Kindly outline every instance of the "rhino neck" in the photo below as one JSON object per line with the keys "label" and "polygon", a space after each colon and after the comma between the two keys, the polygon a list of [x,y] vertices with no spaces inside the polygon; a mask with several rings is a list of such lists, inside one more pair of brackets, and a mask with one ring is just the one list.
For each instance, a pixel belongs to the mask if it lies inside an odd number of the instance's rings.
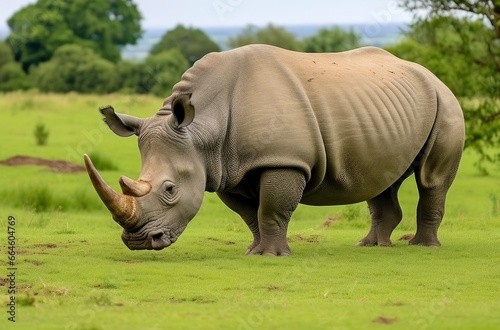
{"label": "rhino neck", "polygon": [[205,171],[206,178],[205,191],[214,192],[224,189],[225,181],[225,177],[223,169],[222,156],[224,129],[221,129],[220,122],[216,123],[214,120],[212,123],[203,121],[204,122],[193,122],[191,125],[187,127],[197,152],[196,158],[201,161]]}
{"label": "rhino neck", "polygon": [[238,68],[239,59],[226,52],[208,54],[193,65],[182,77],[181,81],[173,87],[173,93],[183,93],[191,94],[191,102],[195,109],[195,117],[193,122],[186,127],[191,137],[199,157],[202,161],[206,170],[206,191],[212,192],[225,190],[228,175],[233,171],[227,169],[234,168],[234,162],[228,160],[228,147],[230,140],[231,115],[233,99],[235,94],[233,91],[239,78],[238,74],[227,74],[231,72],[238,72],[230,68]]}

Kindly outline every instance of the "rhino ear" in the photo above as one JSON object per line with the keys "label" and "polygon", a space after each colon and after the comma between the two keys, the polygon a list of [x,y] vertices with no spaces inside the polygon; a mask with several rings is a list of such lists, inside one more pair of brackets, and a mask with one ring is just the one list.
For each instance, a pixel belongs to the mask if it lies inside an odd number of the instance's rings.
{"label": "rhino ear", "polygon": [[180,94],[173,99],[171,109],[176,122],[175,125],[179,128],[185,127],[189,125],[194,119],[195,114],[195,110],[193,106],[190,101],[191,94]]}
{"label": "rhino ear", "polygon": [[107,106],[99,109],[101,113],[104,117],[103,119],[104,121],[114,133],[122,137],[126,137],[130,136],[134,134],[139,135],[140,128],[143,122],[143,120],[139,118],[127,115],[115,113],[113,106]]}

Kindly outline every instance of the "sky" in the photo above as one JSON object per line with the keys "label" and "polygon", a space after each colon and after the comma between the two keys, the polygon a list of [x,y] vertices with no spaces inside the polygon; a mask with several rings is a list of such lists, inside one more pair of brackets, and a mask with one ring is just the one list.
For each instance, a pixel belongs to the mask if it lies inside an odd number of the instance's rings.
{"label": "sky", "polygon": [[[250,24],[261,26],[271,23],[278,25],[300,25],[323,24],[327,25],[364,23],[373,25],[385,23],[402,23],[411,21],[411,15],[397,6],[397,0],[299,0],[293,1],[285,0],[148,0],[135,0],[143,17],[142,25],[143,29],[152,28],[170,28],[180,24],[198,27],[216,27],[239,26]],[[35,0],[0,1],[0,30],[8,29],[6,21],[17,11],[28,4],[37,2]]]}

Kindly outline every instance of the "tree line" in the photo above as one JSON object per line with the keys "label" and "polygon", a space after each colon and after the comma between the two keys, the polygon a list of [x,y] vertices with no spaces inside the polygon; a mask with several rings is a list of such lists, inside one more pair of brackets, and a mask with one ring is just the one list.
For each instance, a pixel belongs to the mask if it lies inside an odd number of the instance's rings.
{"label": "tree line", "polygon": [[[140,24],[141,16],[133,0],[40,0],[15,13],[8,21],[11,32],[5,41],[0,42],[0,91],[36,88],[43,92],[109,93],[113,92],[136,93],[150,93],[167,97],[171,88],[194,62],[209,52],[220,51],[220,47],[200,29],[180,25],[165,33],[159,42],[153,47],[145,60],[139,63],[121,59],[120,51],[123,46],[136,43],[142,33]],[[398,57],[422,64],[438,76],[461,100],[467,126],[467,146],[478,151],[483,160],[500,161],[500,154],[488,152],[489,148],[500,143],[500,2],[487,0],[401,0],[399,5],[416,14],[426,11],[427,15],[416,16],[400,41],[385,48]],[[236,36],[227,40],[231,48],[253,43],[265,43],[292,50],[311,52],[337,52],[362,46],[361,36],[353,31],[334,27],[322,29],[312,36],[301,40],[282,27],[270,24],[265,27],[247,26]]]}

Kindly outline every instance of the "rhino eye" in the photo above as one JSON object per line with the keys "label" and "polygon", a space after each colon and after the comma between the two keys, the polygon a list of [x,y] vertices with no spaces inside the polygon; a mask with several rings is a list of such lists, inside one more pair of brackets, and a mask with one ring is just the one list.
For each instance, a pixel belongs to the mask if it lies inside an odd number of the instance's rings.
{"label": "rhino eye", "polygon": [[163,202],[168,205],[170,205],[176,202],[178,196],[177,192],[177,188],[175,184],[173,182],[167,181],[163,183],[163,189],[164,193],[161,197]]}

